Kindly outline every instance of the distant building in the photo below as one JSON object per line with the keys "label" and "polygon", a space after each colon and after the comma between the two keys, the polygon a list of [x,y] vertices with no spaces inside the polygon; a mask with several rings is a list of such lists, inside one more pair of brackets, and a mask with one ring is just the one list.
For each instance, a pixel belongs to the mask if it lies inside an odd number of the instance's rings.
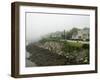
{"label": "distant building", "polygon": [[89,28],[83,28],[85,29],[81,29],[77,31],[78,32],[72,35],[72,39],[78,39],[85,40],[89,40]]}
{"label": "distant building", "polygon": [[80,30],[78,31],[76,31],[78,32],[72,35],[72,39],[81,39],[82,37],[82,31]]}
{"label": "distant building", "polygon": [[62,36],[62,32],[58,31],[54,33],[51,33],[50,36],[52,38],[61,38]]}

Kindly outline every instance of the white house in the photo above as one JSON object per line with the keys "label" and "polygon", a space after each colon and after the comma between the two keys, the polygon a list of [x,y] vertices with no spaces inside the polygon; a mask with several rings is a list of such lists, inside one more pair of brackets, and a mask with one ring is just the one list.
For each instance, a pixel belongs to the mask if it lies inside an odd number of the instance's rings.
{"label": "white house", "polygon": [[80,39],[85,40],[89,39],[89,28],[83,28],[85,29],[81,29],[77,31],[77,33],[72,35],[72,39]]}

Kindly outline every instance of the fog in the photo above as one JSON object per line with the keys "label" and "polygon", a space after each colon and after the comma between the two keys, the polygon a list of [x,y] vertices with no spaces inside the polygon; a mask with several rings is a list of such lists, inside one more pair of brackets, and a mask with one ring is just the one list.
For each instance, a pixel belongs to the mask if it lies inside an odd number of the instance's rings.
{"label": "fog", "polygon": [[67,31],[73,28],[74,27],[80,28],[89,27],[90,25],[89,26],[90,22],[90,16],[88,15],[65,15],[55,14],[51,14],[35,13],[27,13],[26,16],[26,42],[28,43],[38,41],[43,36],[46,34],[53,32],[66,30]]}

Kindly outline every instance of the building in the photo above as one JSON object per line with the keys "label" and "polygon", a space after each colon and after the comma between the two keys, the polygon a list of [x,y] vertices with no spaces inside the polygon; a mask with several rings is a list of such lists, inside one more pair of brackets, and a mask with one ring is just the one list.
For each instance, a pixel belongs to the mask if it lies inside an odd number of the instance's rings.
{"label": "building", "polygon": [[78,32],[72,35],[72,39],[76,39],[75,40],[77,39],[82,40],[86,41],[84,40],[89,40],[89,28],[83,28],[85,29],[81,29],[77,31]]}
{"label": "building", "polygon": [[54,32],[56,33],[51,33],[50,36],[52,38],[61,38],[62,36],[62,32],[58,31]]}

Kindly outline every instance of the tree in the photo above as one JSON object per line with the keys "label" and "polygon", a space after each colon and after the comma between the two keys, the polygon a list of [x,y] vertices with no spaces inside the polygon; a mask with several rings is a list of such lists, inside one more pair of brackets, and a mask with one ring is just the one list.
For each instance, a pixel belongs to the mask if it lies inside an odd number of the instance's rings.
{"label": "tree", "polygon": [[66,35],[67,39],[71,39],[73,34],[77,34],[77,33],[79,29],[77,28],[72,28],[71,30],[66,32]]}

